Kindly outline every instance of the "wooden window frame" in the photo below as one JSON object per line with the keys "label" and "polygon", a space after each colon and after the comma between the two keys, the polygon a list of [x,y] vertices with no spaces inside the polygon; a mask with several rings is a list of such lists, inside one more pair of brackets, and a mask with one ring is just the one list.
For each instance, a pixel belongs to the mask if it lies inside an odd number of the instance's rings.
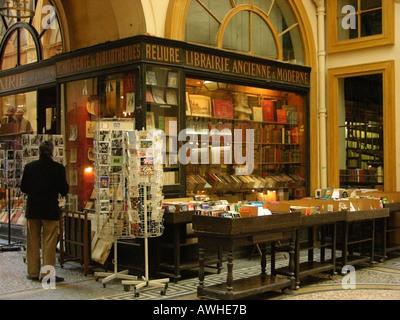
{"label": "wooden window frame", "polygon": [[395,8],[393,0],[382,0],[382,34],[362,37],[340,41],[338,38],[338,27],[339,29],[337,12],[338,0],[327,1],[327,34],[330,35],[327,39],[327,45],[328,53],[333,53],[368,48],[387,45],[394,44],[395,40],[394,24],[395,20],[394,14]]}

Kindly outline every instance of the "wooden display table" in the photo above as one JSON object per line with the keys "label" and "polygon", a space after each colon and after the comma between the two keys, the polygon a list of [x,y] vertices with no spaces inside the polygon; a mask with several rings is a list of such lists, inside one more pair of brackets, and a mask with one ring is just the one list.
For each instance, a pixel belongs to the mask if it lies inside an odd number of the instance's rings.
{"label": "wooden display table", "polygon": [[[181,271],[193,269],[198,267],[198,260],[196,259],[191,260],[190,258],[183,261],[181,251],[186,248],[195,247],[197,252],[198,238],[193,234],[188,234],[187,229],[187,225],[192,223],[192,218],[195,212],[193,211],[181,211],[173,213],[167,212],[164,213],[164,217],[165,233],[157,240],[157,272],[158,274],[172,278],[175,283],[182,277]],[[216,268],[219,274],[221,270],[222,258],[220,254],[217,259],[211,259],[207,260],[207,265]],[[172,252],[172,261],[170,252]],[[167,260],[165,256],[170,257]]]}
{"label": "wooden display table", "polygon": [[[372,264],[375,260],[375,235],[376,233],[375,228],[376,220],[389,217],[389,208],[384,208],[382,209],[365,210],[352,212],[346,212],[346,218],[342,223],[342,230],[341,238],[338,242],[338,245],[341,246],[342,255],[340,259],[337,259],[338,266],[343,270],[343,267],[349,265],[355,265],[366,262]],[[358,227],[358,230],[352,227]]]}
{"label": "wooden display table", "polygon": [[[295,289],[294,264],[294,251],[296,235],[296,230],[301,222],[301,217],[300,213],[286,214],[275,214],[268,216],[241,218],[236,219],[206,216],[197,215],[193,216],[193,228],[198,237],[199,243],[199,283],[197,293],[199,298],[206,298],[230,300],[239,299],[273,290],[286,288]],[[236,280],[233,279],[233,257],[235,249],[242,246],[253,246],[256,244],[261,244],[261,274],[248,278]],[[289,277],[284,277],[268,276],[266,272],[266,243],[272,243],[280,240],[289,240],[290,245],[289,256]],[[228,251],[227,266],[227,282],[207,287],[205,285],[205,263],[204,258],[206,249],[219,247]]]}
{"label": "wooden display table", "polygon": [[[346,218],[346,211],[339,211],[337,212],[333,212],[302,216],[301,219],[301,224],[296,232],[295,259],[295,267],[296,289],[298,289],[300,285],[300,279],[307,276],[331,271],[333,275],[336,271],[336,228],[337,222],[344,221]],[[281,274],[288,275],[289,271],[287,267],[276,269],[273,262],[272,271],[273,274]],[[300,264],[300,252],[307,249],[308,253],[308,260]],[[304,242],[300,237],[300,233],[305,228],[307,228],[306,239]],[[314,238],[314,232],[316,231],[320,232],[320,241],[317,243]],[[315,261],[315,250],[320,249],[320,257],[319,261]],[[330,249],[331,257],[330,259],[326,259],[326,249]],[[301,244],[306,243],[306,248]],[[273,251],[275,251],[275,247],[273,247]]]}
{"label": "wooden display table", "polygon": [[379,227],[377,235],[376,248],[376,256],[383,260],[388,259],[388,253],[400,250],[400,227],[398,224],[398,219],[400,212],[400,202],[390,203],[384,204],[384,208],[389,208],[389,217],[382,219],[378,225]]}

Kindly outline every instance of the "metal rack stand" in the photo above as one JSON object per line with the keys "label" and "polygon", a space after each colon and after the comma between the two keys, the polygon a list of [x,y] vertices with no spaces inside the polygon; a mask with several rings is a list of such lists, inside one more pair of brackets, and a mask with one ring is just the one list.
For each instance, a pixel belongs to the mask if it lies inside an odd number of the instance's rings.
{"label": "metal rack stand", "polygon": [[128,140],[129,158],[129,166],[131,170],[129,190],[128,203],[130,204],[129,211],[130,220],[132,224],[138,227],[136,236],[144,239],[145,271],[145,276],[140,280],[131,281],[127,280],[122,281],[125,291],[129,291],[132,284],[133,285],[135,298],[139,296],[138,290],[142,288],[152,286],[162,288],[160,294],[165,296],[168,286],[169,278],[149,280],[149,272],[148,237],[160,237],[164,230],[163,222],[162,201],[163,197],[162,192],[162,155],[163,147],[161,133],[156,130],[147,131],[143,130],[134,132]]}
{"label": "metal rack stand", "polygon": [[147,185],[143,189],[145,190],[143,195],[144,199],[143,207],[144,205],[144,242],[145,248],[144,252],[145,256],[145,277],[142,277],[142,280],[129,281],[129,280],[122,281],[123,286],[125,291],[129,291],[132,284],[134,287],[134,293],[135,297],[139,297],[139,293],[138,290],[144,287],[154,286],[155,287],[162,288],[160,292],[161,295],[165,295],[168,287],[169,278],[149,280],[148,241],[148,231],[147,206],[152,203],[147,198]]}
{"label": "metal rack stand", "polygon": [[[115,279],[136,280],[137,276],[129,275],[129,270],[125,270],[118,272],[118,239],[132,239],[135,237],[131,234],[131,230],[125,210],[125,204],[120,204],[126,200],[122,196],[122,192],[125,188],[124,162],[122,161],[125,153],[124,142],[124,132],[133,129],[133,122],[119,119],[103,119],[98,121],[95,134],[97,136],[103,134],[103,138],[97,139],[95,151],[96,155],[96,162],[102,154],[107,156],[101,171],[98,162],[96,166],[96,205],[97,231],[100,239],[108,241],[113,241],[114,251],[114,257],[113,261],[114,267],[113,273],[103,272],[95,272],[94,276],[97,282],[102,277],[101,282],[105,288],[107,283]],[[113,153],[114,148],[118,156],[113,160],[121,160],[113,168],[119,167],[120,171],[116,173],[112,170],[110,164]],[[99,190],[106,190],[106,196],[107,200],[100,194]],[[104,143],[104,150],[100,150],[98,143]],[[101,183],[108,183],[108,187]],[[111,195],[110,192],[112,186],[113,193]]]}

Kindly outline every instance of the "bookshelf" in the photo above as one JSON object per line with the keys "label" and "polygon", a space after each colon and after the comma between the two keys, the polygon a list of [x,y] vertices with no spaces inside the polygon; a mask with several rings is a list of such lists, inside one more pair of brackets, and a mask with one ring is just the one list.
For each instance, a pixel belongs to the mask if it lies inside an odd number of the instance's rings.
{"label": "bookshelf", "polygon": [[225,193],[248,192],[283,189],[289,194],[295,194],[294,190],[304,187],[306,174],[305,100],[303,95],[286,92],[196,79],[186,78],[186,123],[187,133],[195,147],[190,149],[190,162],[186,169],[187,195],[213,190],[217,193]]}
{"label": "bookshelf", "polygon": [[342,185],[364,185],[383,184],[383,128],[382,113],[377,111],[380,108],[362,107],[358,106],[354,101],[346,101],[345,144],[346,142],[346,169],[340,170],[340,180]]}

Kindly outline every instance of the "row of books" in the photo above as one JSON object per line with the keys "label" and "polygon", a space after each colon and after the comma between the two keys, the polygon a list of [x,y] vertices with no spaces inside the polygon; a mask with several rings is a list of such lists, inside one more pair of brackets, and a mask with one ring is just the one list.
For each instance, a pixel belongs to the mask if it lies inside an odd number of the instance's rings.
{"label": "row of books", "polygon": [[300,150],[296,149],[290,150],[284,150],[277,148],[264,148],[262,151],[262,163],[300,163],[301,161],[301,155]]}
{"label": "row of books", "polygon": [[382,183],[383,181],[383,169],[377,168],[372,168],[370,169],[344,169],[340,170],[340,182],[345,183],[349,182],[368,183]]}
{"label": "row of books", "polygon": [[298,119],[297,106],[293,105],[284,105],[280,108],[277,108],[273,100],[263,100],[262,103],[263,122],[274,122],[294,124],[298,124]]}
{"label": "row of books", "polygon": [[304,185],[304,178],[296,174],[285,174],[267,175],[263,177],[256,175],[233,175],[226,173],[206,173],[204,176],[196,174],[187,175],[187,189],[194,192],[211,188],[217,191],[220,190],[227,191],[257,189],[291,188],[296,188]]}
{"label": "row of books", "polygon": [[299,144],[299,127],[292,128],[269,126],[261,127],[263,126],[255,126],[251,124],[243,122],[233,124],[229,122],[213,121],[194,121],[191,119],[186,122],[188,131],[192,133],[201,133],[202,130],[211,130],[215,129],[221,132],[225,130],[237,135],[232,137],[232,141],[240,141],[245,142],[247,137],[247,130],[254,130],[254,143],[258,144],[262,143],[281,144]]}

